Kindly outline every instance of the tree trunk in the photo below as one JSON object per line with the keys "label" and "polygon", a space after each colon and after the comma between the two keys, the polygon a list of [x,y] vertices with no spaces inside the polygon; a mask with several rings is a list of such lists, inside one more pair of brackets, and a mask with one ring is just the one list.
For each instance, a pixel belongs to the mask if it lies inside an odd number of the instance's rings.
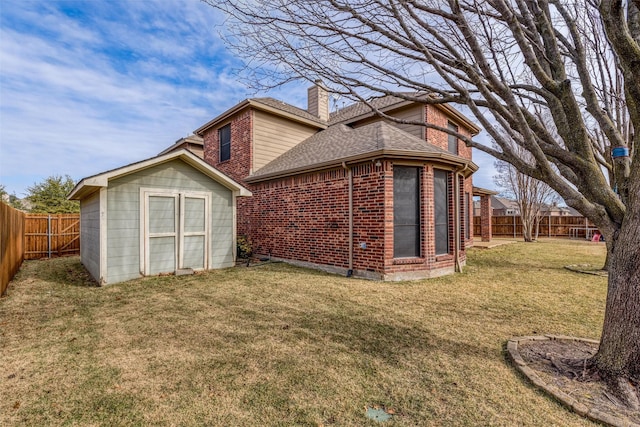
{"label": "tree trunk", "polygon": [[[629,206],[621,228],[607,245],[611,250],[608,257],[609,267],[608,289],[605,316],[600,346],[594,360],[599,373],[618,391],[618,395],[626,400],[627,404],[637,409],[640,405],[638,398],[640,394],[640,207]],[[626,384],[627,391],[619,391]]]}

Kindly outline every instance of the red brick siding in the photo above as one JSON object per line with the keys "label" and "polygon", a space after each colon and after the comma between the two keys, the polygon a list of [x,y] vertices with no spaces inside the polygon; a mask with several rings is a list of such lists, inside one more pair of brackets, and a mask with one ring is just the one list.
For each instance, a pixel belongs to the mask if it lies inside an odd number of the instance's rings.
{"label": "red brick siding", "polygon": [[[231,159],[224,162],[219,162],[218,128],[209,129],[203,136],[205,160],[252,191],[254,197],[238,199],[237,222],[238,234],[250,236],[255,253],[348,269],[348,174],[343,168],[311,173],[251,185],[244,182],[252,170],[253,111],[247,108],[222,125],[231,124]],[[421,257],[414,259],[393,259],[393,162],[385,159],[380,167],[369,161],[352,166],[354,188],[353,195],[354,218],[353,269],[387,274],[429,270],[454,266],[453,255],[435,257],[433,191],[433,165],[414,163],[421,168]],[[447,149],[447,133],[427,129],[426,136],[429,142]],[[446,128],[447,116],[439,109],[426,105],[428,119]],[[465,192],[472,193],[472,179],[466,179],[460,183],[461,205]],[[471,149],[459,143],[461,156],[471,158]],[[452,249],[455,237],[453,216],[450,221],[450,245]],[[453,215],[453,182],[451,182],[450,211]],[[469,209],[469,223],[472,224],[473,209]],[[462,251],[461,260],[466,256]]]}
{"label": "red brick siding", "polygon": [[[391,164],[384,161],[379,167],[372,162],[366,162],[352,167],[353,180],[354,250],[354,269],[361,270],[381,272],[385,271],[385,258],[390,250],[393,257],[393,205],[388,203],[388,199],[393,197],[393,186]],[[391,223],[386,222],[389,206],[391,213]],[[384,239],[391,234],[391,244]],[[366,248],[361,247],[361,243],[366,244]]]}
{"label": "red brick siding", "polygon": [[252,187],[253,196],[251,200],[249,233],[255,252],[276,257],[347,268],[348,264],[348,190],[346,174],[342,168],[328,171],[286,178],[257,184]]}
{"label": "red brick siding", "polygon": [[[460,123],[450,117],[441,109],[433,105],[425,105],[425,114],[426,122],[445,128],[447,127],[449,121],[457,125],[461,134],[470,137],[470,131]],[[437,146],[445,150],[448,150],[448,133],[426,127],[425,130],[426,140],[432,144]],[[467,147],[462,141],[459,141],[457,154],[467,159],[472,159],[472,151],[471,147]]]}
{"label": "red brick siding", "polygon": [[[208,130],[203,134],[204,144],[204,158],[206,162],[210,164],[236,181],[240,183],[244,183],[244,179],[251,173],[252,163],[252,151],[253,111],[250,109],[246,109],[231,117],[231,119],[220,126]],[[220,163],[219,142],[219,137],[218,130],[225,125],[231,123],[231,150],[230,159]]]}
{"label": "red brick siding", "polygon": [[[239,224],[239,234],[249,234],[256,253],[282,258],[327,265],[348,269],[348,173],[342,168],[259,183],[252,186],[253,198],[247,199],[252,205],[239,207],[239,218],[248,219]],[[391,161],[384,161],[380,167],[369,161],[352,166],[353,180],[353,218],[354,228],[353,251],[353,269],[386,274],[410,271],[429,270],[453,265],[453,256],[435,257],[433,217],[433,180],[432,167],[423,164],[421,171],[421,217],[422,229],[420,258],[393,260],[393,166]],[[451,223],[451,245],[453,245],[453,217]],[[453,204],[453,193],[450,199]]]}

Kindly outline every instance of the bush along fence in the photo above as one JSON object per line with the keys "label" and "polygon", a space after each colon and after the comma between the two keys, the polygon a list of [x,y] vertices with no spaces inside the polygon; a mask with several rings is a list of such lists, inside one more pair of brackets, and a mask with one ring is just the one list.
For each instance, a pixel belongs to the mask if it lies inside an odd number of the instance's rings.
{"label": "bush along fence", "polygon": [[[584,239],[591,239],[597,228],[585,218],[580,216],[543,216],[540,221],[538,237],[554,237]],[[522,222],[520,216],[492,216],[492,236],[496,237],[519,238],[523,237],[523,231]],[[474,236],[480,236],[481,230],[481,217],[475,215],[474,220]]]}
{"label": "bush along fence", "polygon": [[1,258],[0,263],[0,295],[4,294],[10,281],[19,269],[24,259],[24,243],[25,215],[24,213],[13,208],[3,202],[0,202],[0,254]]}
{"label": "bush along fence", "polygon": [[27,214],[25,220],[24,243],[25,250],[24,259],[33,259],[48,258],[67,255],[74,255],[80,253],[80,218],[79,214]]}

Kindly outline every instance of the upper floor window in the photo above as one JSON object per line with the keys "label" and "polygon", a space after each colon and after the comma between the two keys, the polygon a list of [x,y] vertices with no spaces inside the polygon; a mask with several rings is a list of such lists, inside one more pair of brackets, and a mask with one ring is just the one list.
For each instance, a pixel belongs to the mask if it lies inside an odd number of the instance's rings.
{"label": "upper floor window", "polygon": [[[456,135],[448,134],[448,151],[454,154],[458,154],[458,138]],[[458,132],[458,126],[451,122],[448,122],[448,129],[454,132]]]}
{"label": "upper floor window", "polygon": [[218,130],[219,144],[220,162],[226,161],[230,159],[231,145],[231,125],[229,124]]}

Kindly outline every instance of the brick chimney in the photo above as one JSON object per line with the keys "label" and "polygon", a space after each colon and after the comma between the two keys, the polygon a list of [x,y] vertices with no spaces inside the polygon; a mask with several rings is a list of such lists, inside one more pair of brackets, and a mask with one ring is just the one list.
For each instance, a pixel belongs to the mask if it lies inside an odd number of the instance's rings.
{"label": "brick chimney", "polygon": [[320,79],[314,81],[314,85],[308,88],[308,112],[323,121],[328,121],[329,117],[329,101],[328,93],[326,88]]}

